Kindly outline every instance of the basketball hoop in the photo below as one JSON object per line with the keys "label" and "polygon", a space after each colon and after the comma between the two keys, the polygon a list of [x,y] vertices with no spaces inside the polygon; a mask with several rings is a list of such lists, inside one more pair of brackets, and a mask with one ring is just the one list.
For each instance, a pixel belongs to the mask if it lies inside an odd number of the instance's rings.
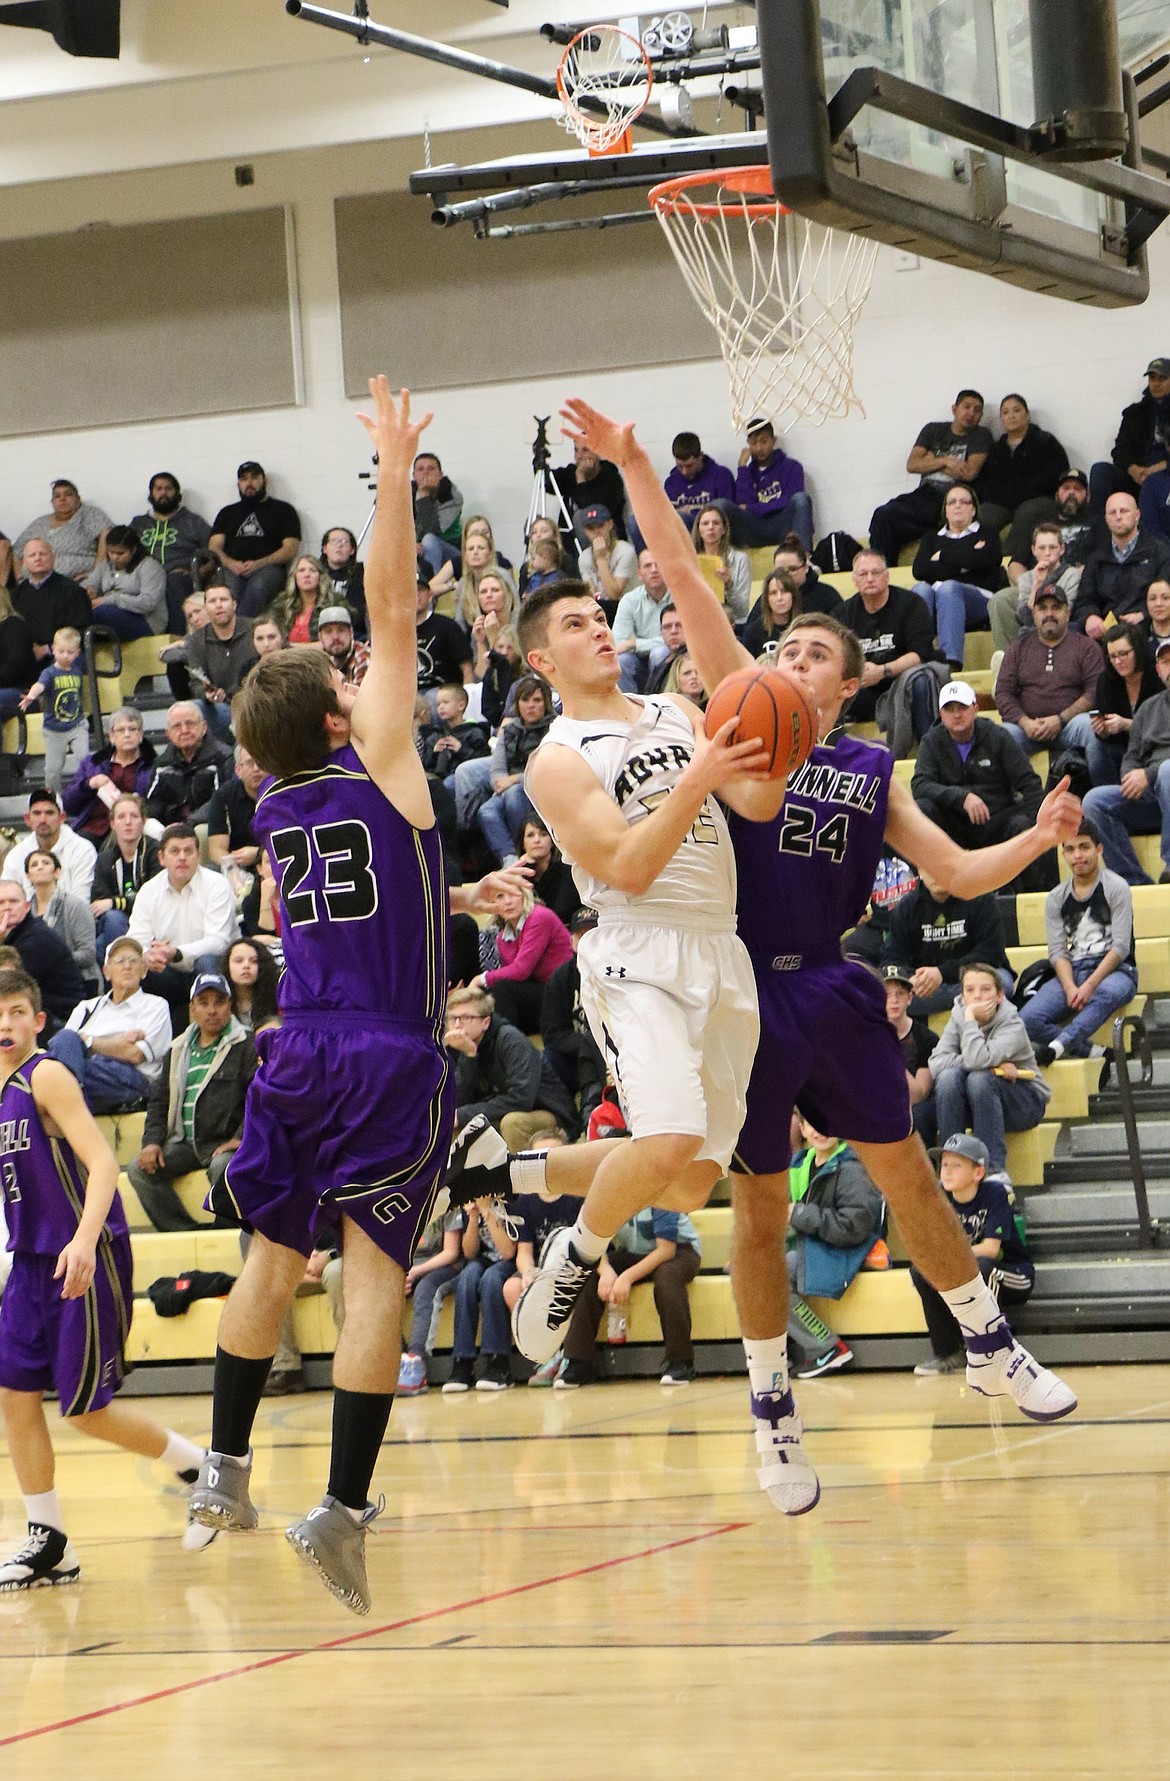
{"label": "basketball hoop", "polygon": [[647,194],[693,297],[717,331],[730,380],[732,417],[737,429],[753,414],[804,419],[816,424],[863,408],[853,382],[854,328],[871,286],[877,242],[820,226],[787,210],[774,198],[770,170],[764,166],[717,173],[696,173],[662,182]]}
{"label": "basketball hoop", "polygon": [[[595,24],[577,33],[564,50],[557,72],[556,82],[563,109],[560,125],[574,134],[592,156],[628,152],[631,145],[630,127],[648,104],[653,78],[651,63],[640,41],[630,33],[610,24]],[[604,111],[581,108],[582,98],[596,99],[605,107]]]}

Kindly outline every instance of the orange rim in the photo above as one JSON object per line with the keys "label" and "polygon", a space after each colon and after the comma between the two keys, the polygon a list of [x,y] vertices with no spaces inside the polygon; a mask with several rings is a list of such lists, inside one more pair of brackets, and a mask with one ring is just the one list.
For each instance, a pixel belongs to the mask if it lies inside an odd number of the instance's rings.
{"label": "orange rim", "polygon": [[[669,216],[683,207],[690,213],[706,219],[728,214],[755,219],[790,213],[773,195],[771,169],[765,165],[731,170],[724,173],[698,172],[670,179],[655,186],[648,192],[648,203],[659,215]],[[714,187],[717,191],[734,194],[736,202],[728,203],[717,197],[705,202],[697,202],[689,196],[692,191],[704,187]],[[759,197],[763,202],[743,204],[743,197]]]}
{"label": "orange rim", "polygon": [[[640,40],[619,26],[599,24],[580,30],[565,48],[557,68],[556,83],[558,94],[565,109],[583,123],[598,126],[605,121],[577,108],[575,94],[568,88],[566,78],[568,65],[574,50],[583,39],[602,31],[609,35],[622,38],[633,47],[641,61],[646,81],[646,91],[637,108],[626,120],[627,125],[632,124],[645,108],[653,85],[653,67]],[[622,84],[635,84],[627,81]],[[630,66],[634,65],[633,57]]]}

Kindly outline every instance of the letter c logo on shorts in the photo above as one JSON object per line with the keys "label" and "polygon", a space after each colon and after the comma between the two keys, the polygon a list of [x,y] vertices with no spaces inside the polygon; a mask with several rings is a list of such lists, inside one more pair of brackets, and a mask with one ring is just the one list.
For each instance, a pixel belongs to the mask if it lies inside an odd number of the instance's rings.
{"label": "letter c logo on shorts", "polygon": [[394,1193],[374,1202],[371,1208],[372,1216],[385,1225],[391,1225],[399,1214],[410,1210],[410,1201],[403,1193]]}

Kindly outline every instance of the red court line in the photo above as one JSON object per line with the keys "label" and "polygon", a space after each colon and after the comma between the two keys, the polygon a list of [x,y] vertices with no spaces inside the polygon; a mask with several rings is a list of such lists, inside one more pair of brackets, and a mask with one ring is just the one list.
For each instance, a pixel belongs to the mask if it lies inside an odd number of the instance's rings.
{"label": "red court line", "polygon": [[256,1672],[263,1671],[303,1657],[342,1648],[448,1616],[612,1569],[746,1528],[751,1523],[734,1522],[637,1551],[517,1585],[305,1647],[289,1651],[224,1670],[1,1738],[0,1748],[103,1719],[111,1715],[147,1705]]}

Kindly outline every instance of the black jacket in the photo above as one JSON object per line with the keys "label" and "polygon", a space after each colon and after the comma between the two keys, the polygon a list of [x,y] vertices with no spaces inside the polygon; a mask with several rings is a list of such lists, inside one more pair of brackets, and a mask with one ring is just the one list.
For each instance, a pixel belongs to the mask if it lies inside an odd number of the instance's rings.
{"label": "black jacket", "polygon": [[[424,770],[441,778],[449,777],[462,762],[488,757],[491,751],[487,728],[481,724],[464,720],[452,726],[438,722],[421,726],[416,745]],[[438,741],[452,736],[460,745],[458,752],[438,751],[435,746]]]}
{"label": "black jacket", "polygon": [[911,970],[930,965],[940,970],[944,982],[957,984],[962,966],[969,962],[984,962],[1000,968],[1008,968],[1002,922],[996,897],[991,893],[968,900],[950,896],[939,903],[921,882],[893,911],[882,954],[883,965],[894,963]]}
{"label": "black jacket", "polygon": [[1125,679],[1110,663],[1102,670],[1097,682],[1094,703],[1101,715],[1116,715],[1131,719],[1139,707],[1164,689],[1151,659],[1147,662],[1143,671],[1136,704],[1131,705]]}
{"label": "black jacket", "polygon": [[507,697],[514,682],[522,672],[522,665],[492,650],[488,656],[482,685],[481,710],[483,720],[491,730],[497,729],[503,717]]}
{"label": "black jacket", "polygon": [[571,1139],[581,1131],[581,1122],[568,1091],[542,1053],[511,1024],[494,1014],[474,1058],[453,1049],[450,1053],[456,1072],[458,1127],[480,1112],[495,1124],[508,1112],[527,1112],[539,1108],[552,1113]]}
{"label": "black jacket", "polygon": [[988,455],[975,487],[978,498],[1013,510],[1024,502],[1043,497],[1052,497],[1068,465],[1067,451],[1055,436],[1035,424],[1030,424],[1023,438],[1013,450],[1004,434],[996,441]]}
{"label": "black jacket", "polygon": [[960,812],[967,795],[973,792],[983,799],[993,815],[1018,804],[1034,817],[1043,798],[1043,788],[1025,753],[1001,725],[976,717],[973,742],[965,761],[942,722],[935,723],[920,742],[911,787],[915,802],[927,800],[944,809]]}
{"label": "black jacket", "polygon": [[132,861],[127,863],[122,856],[115,838],[111,834],[99,851],[90,895],[93,901],[111,899],[114,909],[128,914],[132,911],[137,891],[160,870],[157,842],[145,835],[141,838]]}
{"label": "black jacket", "polygon": [[549,908],[567,925],[581,901],[570,867],[559,856],[551,859],[543,878],[533,880],[532,887],[536,899]]}
{"label": "black jacket", "polygon": [[228,746],[207,735],[189,761],[170,743],[160,757],[147,794],[148,815],[166,826],[181,821],[196,823],[206,820],[208,805],[215,790],[230,778],[233,770],[233,752]]}
{"label": "black jacket", "polygon": [[[233,1016],[218,1043],[217,1053],[195,1099],[193,1146],[204,1167],[218,1145],[241,1135],[247,1089],[257,1068],[258,1058],[254,1039]],[[154,1144],[163,1147],[181,1134],[182,1097],[185,1075],[182,1065],[192,1030],[190,1026],[173,1042],[167,1063],[152,1083],[143,1133],[143,1147]]]}
{"label": "black jacket", "polygon": [[1126,491],[1137,497],[1139,490],[1129,477],[1128,470],[1131,464],[1144,465],[1158,461],[1162,457],[1170,458],[1170,401],[1156,401],[1147,388],[1140,400],[1125,407],[1111,456],[1115,467],[1124,477]]}
{"label": "black jacket", "polygon": [[0,688],[27,690],[36,678],[39,670],[32,648],[32,636],[26,620],[14,611],[9,617],[0,621]]}
{"label": "black jacket", "polygon": [[83,637],[93,621],[91,603],[82,585],[54,570],[40,587],[34,587],[27,578],[19,582],[12,596],[13,609],[27,622],[34,644],[51,645],[53,635],[58,628],[75,627]]}
{"label": "black jacket", "polygon": [[23,968],[38,983],[45,1009],[50,1018],[46,1031],[54,1032],[66,1022],[73,1009],[84,999],[87,992],[78,966],[63,939],[41,918],[31,912],[5,936],[5,943],[15,948],[19,954]]}
{"label": "black jacket", "polygon": [[1082,630],[1088,616],[1095,615],[1103,618],[1129,612],[1145,613],[1145,593],[1152,581],[1165,578],[1170,571],[1170,547],[1154,535],[1139,531],[1134,549],[1124,563],[1117,562],[1113,554],[1111,539],[1090,553],[1086,561],[1073,610],[1073,622]]}
{"label": "black jacket", "polygon": [[1001,545],[998,534],[980,525],[976,531],[960,537],[938,532],[929,532],[921,541],[915,556],[912,572],[916,581],[934,584],[947,580],[955,580],[977,586],[991,593],[1006,583],[1001,557]]}
{"label": "black jacket", "polygon": [[586,1119],[602,1098],[606,1080],[605,1061],[593,1038],[580,1001],[580,972],[575,956],[557,968],[546,982],[541,1017],[541,1031],[546,1056],[554,1050],[574,1068],[582,1118]]}

